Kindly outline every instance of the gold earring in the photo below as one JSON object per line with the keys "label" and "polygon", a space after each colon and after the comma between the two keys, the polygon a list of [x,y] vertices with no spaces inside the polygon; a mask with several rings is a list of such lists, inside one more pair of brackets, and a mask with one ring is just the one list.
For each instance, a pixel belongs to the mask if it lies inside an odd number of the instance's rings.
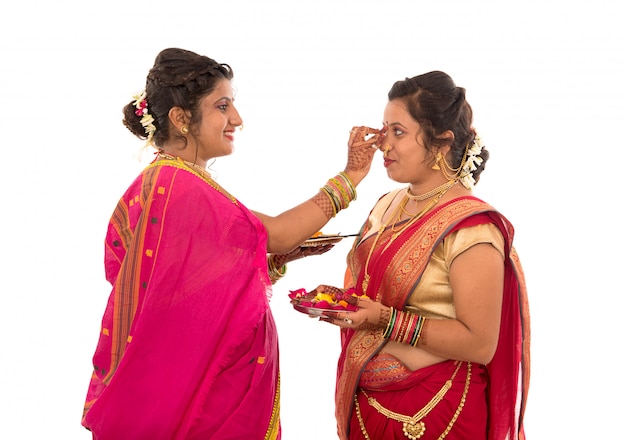
{"label": "gold earring", "polygon": [[439,170],[441,169],[439,165],[442,159],[442,154],[439,152],[436,154],[435,163],[432,167],[433,170]]}
{"label": "gold earring", "polygon": [[180,128],[180,132],[184,135],[188,134],[189,133],[189,129],[187,125],[185,125]]}

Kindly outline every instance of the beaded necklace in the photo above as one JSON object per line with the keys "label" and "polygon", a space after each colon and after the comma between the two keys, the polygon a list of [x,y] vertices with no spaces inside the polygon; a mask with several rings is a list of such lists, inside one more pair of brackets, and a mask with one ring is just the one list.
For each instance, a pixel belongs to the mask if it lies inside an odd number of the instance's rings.
{"label": "beaded necklace", "polygon": [[410,187],[407,187],[406,192],[409,199],[417,201],[422,201],[427,199],[439,193],[439,192],[447,189],[455,183],[456,183],[456,180],[450,180],[441,185],[426,193],[417,195],[413,195],[410,191]]}
{"label": "beaded necklace", "polygon": [[[434,196],[419,212],[406,221],[404,225],[398,230],[394,229],[396,225],[401,219],[403,211],[406,212],[405,207],[409,200],[409,192],[407,188],[406,193],[390,217],[389,222],[381,224],[373,243],[369,251],[364,267],[364,278],[362,284],[362,290],[363,294],[367,294],[367,290],[371,276],[368,272],[369,264],[374,250],[380,238],[391,221],[391,229],[392,233],[390,238],[381,252],[382,255],[396,239],[400,235],[433,208],[448,190],[458,182],[458,180],[451,180],[427,193],[428,196]],[[414,198],[425,197],[424,200],[428,198],[423,195],[413,196]],[[379,300],[378,295],[376,300]],[[393,203],[393,199],[390,204]]]}

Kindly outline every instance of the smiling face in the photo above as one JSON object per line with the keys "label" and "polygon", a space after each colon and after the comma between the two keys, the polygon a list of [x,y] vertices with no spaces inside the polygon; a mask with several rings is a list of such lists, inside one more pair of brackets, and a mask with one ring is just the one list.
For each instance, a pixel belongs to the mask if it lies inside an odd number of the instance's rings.
{"label": "smiling face", "polygon": [[399,99],[395,99],[388,102],[384,112],[384,123],[387,128],[386,138],[382,149],[388,148],[384,159],[388,176],[393,180],[400,183],[408,183],[418,186],[431,180],[437,173],[432,170],[433,160],[434,155],[427,150],[424,144],[419,123],[413,119],[407,109],[405,102]]}
{"label": "smiling face", "polygon": [[206,162],[213,158],[231,154],[234,148],[234,130],[242,124],[242,120],[234,104],[234,99],[232,87],[230,80],[224,79],[218,82],[213,92],[201,99],[199,107],[202,117],[199,123],[191,129],[190,150],[197,153],[198,159],[197,163]]}

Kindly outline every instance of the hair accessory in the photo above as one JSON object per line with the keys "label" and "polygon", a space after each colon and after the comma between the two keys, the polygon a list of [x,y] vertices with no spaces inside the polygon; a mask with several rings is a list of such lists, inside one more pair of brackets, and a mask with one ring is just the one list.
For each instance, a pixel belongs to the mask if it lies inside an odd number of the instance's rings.
{"label": "hair accessory", "polygon": [[136,107],[135,114],[141,118],[140,122],[143,127],[146,134],[146,145],[152,145],[152,141],[156,127],[154,124],[154,119],[152,115],[148,112],[148,107],[146,97],[146,92],[145,90],[140,93],[133,96],[134,101],[133,105]]}
{"label": "hair accessory", "polygon": [[189,133],[189,129],[187,125],[183,125],[180,130],[180,132],[184,135],[188,134]]}
{"label": "hair accessory", "polygon": [[474,186],[476,182],[472,174],[483,161],[483,158],[479,156],[484,147],[481,139],[476,133],[474,140],[471,145],[469,143],[466,148],[466,154],[461,173],[459,177],[461,182],[466,188],[471,190]]}
{"label": "hair accessory", "polygon": [[438,152],[435,159],[435,163],[431,168],[435,170],[441,170],[446,177],[450,180],[460,181],[466,189],[472,190],[476,182],[473,176],[473,172],[477,170],[477,167],[484,161],[480,155],[484,147],[480,138],[474,130],[474,138],[473,142],[466,145],[464,154],[460,165],[456,168],[452,168],[448,163],[443,155]]}

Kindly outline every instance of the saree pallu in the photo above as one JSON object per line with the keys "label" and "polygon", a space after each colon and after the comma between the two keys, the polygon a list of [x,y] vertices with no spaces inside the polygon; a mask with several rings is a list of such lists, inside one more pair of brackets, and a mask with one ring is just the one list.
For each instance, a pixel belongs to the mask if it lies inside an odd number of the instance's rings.
{"label": "saree pallu", "polygon": [[[370,439],[399,439],[406,438],[403,428],[408,432],[419,436],[420,440],[437,439],[446,433],[453,439],[475,439],[486,438],[487,426],[487,409],[486,398],[487,374],[484,366],[447,361],[412,372],[403,380],[396,382],[388,382],[382,386],[371,389],[361,383],[356,395],[358,399],[358,415],[355,406],[350,422],[350,439],[363,439],[365,431]],[[431,400],[449,379],[452,384],[439,403],[433,406],[431,411],[417,420],[412,431],[411,426],[404,428],[403,423],[388,417],[369,404],[367,397],[374,398],[383,407],[404,415],[412,416],[426,408]]]}
{"label": "saree pallu", "polygon": [[[433,252],[446,235],[458,228],[493,222],[499,229],[505,240],[505,275],[499,341],[493,360],[486,366],[488,380],[486,397],[487,413],[487,440],[524,439],[523,420],[530,374],[530,334],[528,304],[523,272],[512,243],[514,230],[509,221],[489,205],[475,197],[463,197],[451,201],[438,207],[408,229],[383,252],[390,234],[389,228],[382,235],[377,248],[373,250],[369,265],[371,272],[367,294],[374,299],[378,298],[385,304],[401,311],[419,282]],[[382,331],[358,331],[343,329],[341,333],[342,350],[338,364],[336,392],[336,413],[339,439],[363,438],[359,432],[354,432],[354,396],[362,374],[371,358],[379,352],[387,341],[382,337]],[[374,239],[371,235],[362,242],[356,241],[350,254],[349,265],[356,281],[355,286],[358,294],[362,294],[364,256],[368,253]]]}
{"label": "saree pallu", "polygon": [[105,245],[105,273],[113,287],[102,321],[101,333],[93,359],[94,369],[88,390],[82,423],[97,440],[154,440],[237,439],[241,438],[280,439],[278,341],[274,321],[269,308],[271,289],[266,263],[266,232],[260,221],[233,197],[220,191],[217,185],[178,161],[158,161],[147,167],[121,198],[110,220]]}

